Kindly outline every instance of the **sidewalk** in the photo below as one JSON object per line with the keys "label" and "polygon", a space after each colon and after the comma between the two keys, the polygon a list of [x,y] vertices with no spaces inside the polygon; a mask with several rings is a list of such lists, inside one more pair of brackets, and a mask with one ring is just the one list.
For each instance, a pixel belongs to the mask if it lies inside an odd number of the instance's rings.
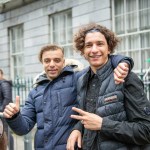
{"label": "sidewalk", "polygon": [[[29,133],[28,137],[27,135],[25,140],[25,136],[19,136],[13,133],[12,134],[12,135],[14,139],[14,150],[30,150],[34,150],[34,136],[35,130],[34,128],[31,132],[32,133]],[[26,145],[24,144],[25,142],[26,140]],[[27,147],[32,147],[30,149]],[[32,145],[29,143],[32,142]],[[12,148],[8,149],[11,150],[11,149]],[[25,148],[26,146],[26,149]]]}

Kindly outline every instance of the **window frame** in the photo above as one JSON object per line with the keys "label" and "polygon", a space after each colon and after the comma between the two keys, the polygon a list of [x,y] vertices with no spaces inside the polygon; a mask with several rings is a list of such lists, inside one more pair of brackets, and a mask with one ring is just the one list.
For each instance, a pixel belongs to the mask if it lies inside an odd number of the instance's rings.
{"label": "window frame", "polygon": [[[22,77],[24,77],[25,74],[24,73],[25,68],[24,61],[24,48],[23,50],[24,46],[24,39],[23,24],[19,24],[19,25],[9,27],[8,29],[9,39],[10,56],[11,76],[13,79],[17,77],[17,76]],[[15,39],[13,36],[13,33],[11,32],[17,32],[14,34],[18,34],[17,33],[20,29],[21,33],[20,35],[15,35]],[[13,46],[13,42],[14,42],[16,47],[14,49]],[[21,64],[18,60],[20,59],[22,61]],[[18,47],[20,47],[20,50],[17,49],[19,49]],[[16,60],[16,65],[15,62],[15,58]],[[16,72],[17,70],[17,74]],[[16,40],[13,40],[14,39]],[[21,70],[23,71],[20,71]]]}
{"label": "window frame", "polygon": [[[73,35],[72,17],[72,9],[68,9],[68,10],[63,11],[53,14],[52,13],[49,17],[49,39],[50,43],[53,43],[58,44],[63,47],[64,47],[64,53],[66,58],[69,57],[69,58],[74,57],[74,53],[72,49],[73,43],[72,39]],[[66,28],[60,28],[61,24],[60,21],[61,23],[60,17],[63,16],[65,17],[65,23],[64,21],[65,27]],[[59,30],[54,30],[54,18],[58,18],[58,22],[57,23],[58,29],[61,29]],[[54,33],[57,33],[58,32],[57,36],[58,36],[58,40],[56,41],[54,40],[56,37],[54,37]],[[62,30],[66,31],[65,32],[64,37],[62,36],[60,36]],[[61,43],[60,37],[62,39],[61,37],[63,37],[63,40],[65,36],[65,40],[64,43]],[[68,21],[70,24],[69,28],[68,26]],[[68,18],[69,14],[71,17],[72,18]],[[69,36],[69,30],[71,34]],[[67,50],[66,48],[67,46]],[[71,38],[68,38],[69,37]]]}

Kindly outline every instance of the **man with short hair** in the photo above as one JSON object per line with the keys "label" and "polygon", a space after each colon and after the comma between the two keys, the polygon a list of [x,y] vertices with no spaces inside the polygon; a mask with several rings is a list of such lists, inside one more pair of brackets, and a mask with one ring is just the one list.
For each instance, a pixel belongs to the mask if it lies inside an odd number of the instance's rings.
{"label": "man with short hair", "polygon": [[75,47],[85,58],[89,62],[90,66],[86,73],[78,79],[78,94],[77,99],[79,102],[79,108],[73,107],[73,110],[80,114],[78,115],[71,114],[71,118],[79,120],[73,129],[68,139],[67,146],[67,150],[73,150],[76,143],[83,150],[146,150],[150,149],[150,103],[147,98],[145,93],[142,81],[132,72],[130,72],[126,79],[124,83],[117,85],[114,80],[112,63],[110,59],[110,54],[112,54],[119,41],[113,32],[103,26],[99,25],[95,23],[91,23],[80,28],[74,37]]}
{"label": "man with short hair", "polygon": [[[31,90],[23,108],[21,112],[20,111],[19,101],[19,97],[16,98],[16,103],[11,103],[7,105],[3,113],[9,125],[14,132],[19,135],[24,135],[31,131],[35,124],[37,123],[37,130],[35,134],[35,138],[34,143],[35,150],[65,150],[66,148],[67,139],[76,121],[70,118],[70,114],[74,114],[71,107],[75,107],[79,104],[76,100],[77,92],[76,85],[78,78],[85,72],[74,72],[72,67],[68,66],[64,67],[65,62],[63,48],[57,45],[51,44],[52,45],[47,45],[42,48],[39,54],[39,59],[43,66],[44,70],[46,74],[40,76],[37,81],[35,87]],[[119,56],[113,56],[119,61],[125,59]],[[121,66],[127,70],[121,62]]]}

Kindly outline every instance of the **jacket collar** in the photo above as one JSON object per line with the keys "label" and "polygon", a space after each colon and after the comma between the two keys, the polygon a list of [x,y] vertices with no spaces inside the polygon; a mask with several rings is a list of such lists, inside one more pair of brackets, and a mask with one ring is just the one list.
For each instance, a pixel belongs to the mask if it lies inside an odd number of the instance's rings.
{"label": "jacket collar", "polygon": [[[112,66],[111,61],[112,60],[108,59],[107,63],[101,68],[96,71],[96,75],[97,74],[99,79],[102,80],[103,80],[111,74],[113,70]],[[91,68],[89,67],[87,74],[89,75],[87,75],[89,78],[92,72]]]}
{"label": "jacket collar", "polygon": [[[74,73],[73,68],[74,67],[69,66],[65,66],[67,67],[64,67],[61,73],[56,79],[61,78],[59,77],[63,77],[67,75],[72,74]],[[50,81],[47,77],[45,73],[41,75],[40,75],[37,80],[35,84],[39,84],[45,82],[50,82]]]}
{"label": "jacket collar", "polygon": [[111,61],[112,60],[108,59],[107,63],[101,68],[97,70],[96,74],[97,74],[99,78],[103,80],[111,74],[113,70],[112,66]]}

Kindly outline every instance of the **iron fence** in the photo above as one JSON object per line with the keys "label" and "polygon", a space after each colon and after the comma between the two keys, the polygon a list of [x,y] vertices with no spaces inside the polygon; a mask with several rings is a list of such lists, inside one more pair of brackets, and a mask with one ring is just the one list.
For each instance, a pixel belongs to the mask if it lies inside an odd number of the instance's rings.
{"label": "iron fence", "polygon": [[[29,92],[32,88],[33,86],[33,82],[32,78],[25,78],[27,79],[16,77],[16,78],[13,82],[12,93],[13,97],[13,101],[15,102],[16,96],[20,96],[20,108],[21,110],[25,103],[26,98],[27,99]],[[13,131],[11,131],[14,138],[14,149],[17,150],[32,150],[33,148],[33,142],[34,144],[33,138],[35,131],[35,130],[34,128],[31,132],[24,136],[18,136],[13,133]],[[11,147],[8,149],[11,150]]]}

